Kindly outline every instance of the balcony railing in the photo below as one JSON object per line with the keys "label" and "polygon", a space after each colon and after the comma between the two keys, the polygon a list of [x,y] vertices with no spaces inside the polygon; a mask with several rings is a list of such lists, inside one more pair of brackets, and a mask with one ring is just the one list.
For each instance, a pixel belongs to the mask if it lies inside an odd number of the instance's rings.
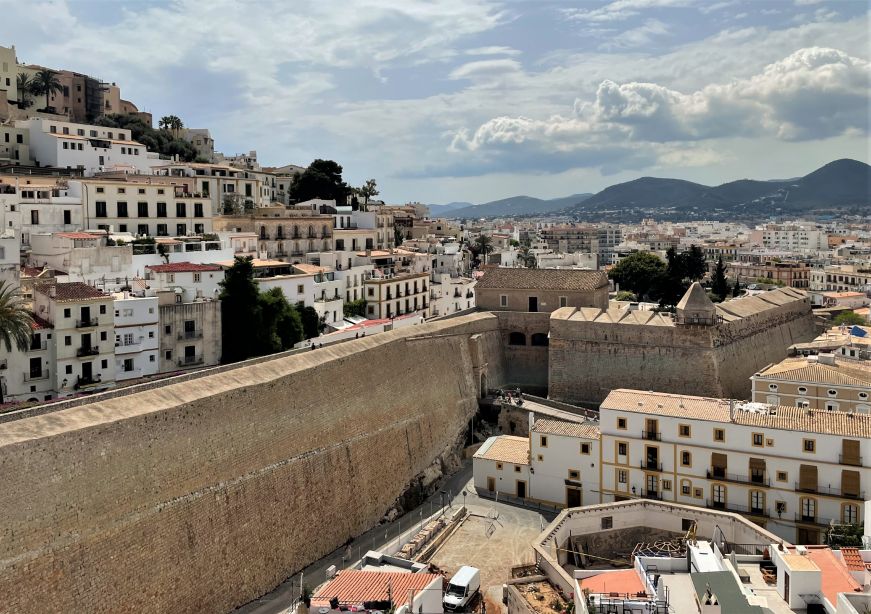
{"label": "balcony railing", "polygon": [[645,461],[641,461],[639,464],[641,469],[650,471],[654,471],[663,472],[663,465],[661,462]]}
{"label": "balcony railing", "polygon": [[662,500],[662,494],[660,491],[648,490],[642,489],[640,495],[643,498],[655,500]]}
{"label": "balcony railing", "polygon": [[853,493],[845,492],[841,489],[829,487],[822,487],[818,485],[802,487],[797,481],[795,484],[795,490],[798,492],[811,493],[850,499],[859,499],[864,500],[864,492],[860,491]]}
{"label": "balcony railing", "polygon": [[90,318],[88,319],[76,320],[76,328],[97,327],[99,323],[97,318]]}
{"label": "balcony railing", "polygon": [[82,376],[78,376],[76,381],[75,388],[78,389],[78,388],[90,386],[101,383],[101,380],[92,376],[88,376],[86,377]]}
{"label": "balcony railing", "polygon": [[24,374],[24,381],[27,382],[45,380],[49,378],[49,372],[46,370],[38,373],[32,372]]}
{"label": "balcony railing", "polygon": [[707,479],[746,484],[770,487],[770,479],[763,476],[732,474],[714,468],[706,470]]}
{"label": "balcony railing", "polygon": [[185,331],[178,333],[178,340],[193,339],[197,339],[202,338],[203,334],[202,330],[196,330],[192,331]]}
{"label": "balcony railing", "polygon": [[77,357],[81,357],[98,355],[100,352],[99,348],[95,346],[91,346],[87,347],[81,347],[77,349],[76,353]]}
{"label": "balcony railing", "polygon": [[29,347],[29,351],[39,351],[47,349],[48,345],[46,340],[42,340],[41,342],[37,342],[31,341]]}
{"label": "balcony railing", "polygon": [[738,513],[746,515],[761,517],[768,517],[769,515],[767,510],[763,507],[752,507],[726,502],[715,502],[707,499],[706,504],[708,508]]}
{"label": "balcony railing", "polygon": [[795,513],[795,523],[812,524],[822,526],[830,526],[832,522],[837,522],[832,519],[822,517],[815,515],[808,515],[801,513]]}
{"label": "balcony railing", "polygon": [[203,364],[204,360],[202,355],[198,356],[184,356],[178,360],[178,366],[180,367],[193,366]]}
{"label": "balcony railing", "polygon": [[839,464],[845,465],[856,466],[862,466],[862,456],[849,456],[839,455]]}
{"label": "balcony railing", "polygon": [[657,431],[653,431],[643,430],[641,434],[642,439],[646,440],[661,441],[661,433]]}

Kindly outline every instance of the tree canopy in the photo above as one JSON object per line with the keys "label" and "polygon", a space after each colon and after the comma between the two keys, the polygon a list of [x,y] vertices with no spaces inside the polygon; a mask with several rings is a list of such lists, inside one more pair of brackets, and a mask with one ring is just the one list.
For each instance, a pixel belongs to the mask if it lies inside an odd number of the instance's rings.
{"label": "tree canopy", "polygon": [[633,293],[640,299],[657,295],[658,288],[666,271],[666,265],[657,255],[647,252],[635,252],[620,260],[609,272],[609,277],[619,285],[621,290],[626,290]]}
{"label": "tree canopy", "polygon": [[725,274],[725,266],[720,255],[713,275],[711,289],[713,293],[719,300],[721,302],[726,298],[730,289]]}
{"label": "tree canopy", "polygon": [[833,323],[837,326],[846,325],[850,326],[855,325],[868,325],[868,322],[860,315],[852,311],[846,311],[839,314],[834,318]]}
{"label": "tree canopy", "polygon": [[[165,128],[157,130],[148,125],[142,118],[134,114],[113,114],[102,116],[96,120],[96,124],[109,127],[121,128],[130,130],[132,139],[141,143],[150,151],[154,151],[164,156],[178,156],[181,161],[190,162],[199,159],[199,153],[192,143],[180,138],[170,129]],[[163,120],[173,116],[166,116]]]}
{"label": "tree canopy", "polygon": [[304,172],[294,174],[289,190],[291,198],[299,202],[317,198],[329,200],[335,200],[337,205],[344,205],[349,192],[349,188],[342,178],[343,167],[332,160],[315,159]]}

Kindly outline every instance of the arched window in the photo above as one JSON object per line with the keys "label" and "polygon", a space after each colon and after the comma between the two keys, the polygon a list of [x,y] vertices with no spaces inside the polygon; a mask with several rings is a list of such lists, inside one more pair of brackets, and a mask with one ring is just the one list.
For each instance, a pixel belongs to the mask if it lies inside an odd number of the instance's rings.
{"label": "arched window", "polygon": [[518,332],[511,332],[509,336],[509,345],[526,345],[526,338],[524,333]]}
{"label": "arched window", "polygon": [[267,231],[265,226],[261,226],[260,229],[260,238],[262,239],[266,239],[267,237]]}
{"label": "arched window", "polygon": [[545,333],[534,333],[531,337],[531,346],[548,346],[549,342],[548,335]]}

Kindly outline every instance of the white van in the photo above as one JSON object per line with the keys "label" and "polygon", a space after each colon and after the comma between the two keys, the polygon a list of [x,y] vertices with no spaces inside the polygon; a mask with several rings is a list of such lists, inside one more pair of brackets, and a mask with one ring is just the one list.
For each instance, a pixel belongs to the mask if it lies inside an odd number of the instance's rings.
{"label": "white van", "polygon": [[476,568],[468,566],[462,566],[454,575],[450,580],[443,599],[443,604],[446,610],[452,611],[463,610],[474,598],[477,594],[480,588],[480,570]]}

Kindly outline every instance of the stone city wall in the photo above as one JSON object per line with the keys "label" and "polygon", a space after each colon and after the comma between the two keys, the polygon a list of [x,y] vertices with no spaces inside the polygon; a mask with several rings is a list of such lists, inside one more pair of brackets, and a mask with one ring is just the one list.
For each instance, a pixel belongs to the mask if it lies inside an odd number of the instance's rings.
{"label": "stone city wall", "polygon": [[476,410],[481,383],[501,384],[502,366],[495,316],[477,314],[395,331],[301,354],[263,361],[127,395],[96,396],[93,402],[0,425],[0,524],[3,538],[0,547],[0,612],[222,612],[260,596],[301,568],[376,524],[409,483],[452,445]]}
{"label": "stone city wall", "polygon": [[[532,338],[534,334],[542,334],[547,338],[550,328],[550,313],[538,313],[503,311],[493,311],[493,315],[497,316],[502,337],[502,349],[505,360],[505,384],[512,387],[519,386],[525,391],[546,395],[548,384],[548,346],[532,346]],[[511,345],[509,341],[511,332],[521,332],[525,338],[525,345]]]}

